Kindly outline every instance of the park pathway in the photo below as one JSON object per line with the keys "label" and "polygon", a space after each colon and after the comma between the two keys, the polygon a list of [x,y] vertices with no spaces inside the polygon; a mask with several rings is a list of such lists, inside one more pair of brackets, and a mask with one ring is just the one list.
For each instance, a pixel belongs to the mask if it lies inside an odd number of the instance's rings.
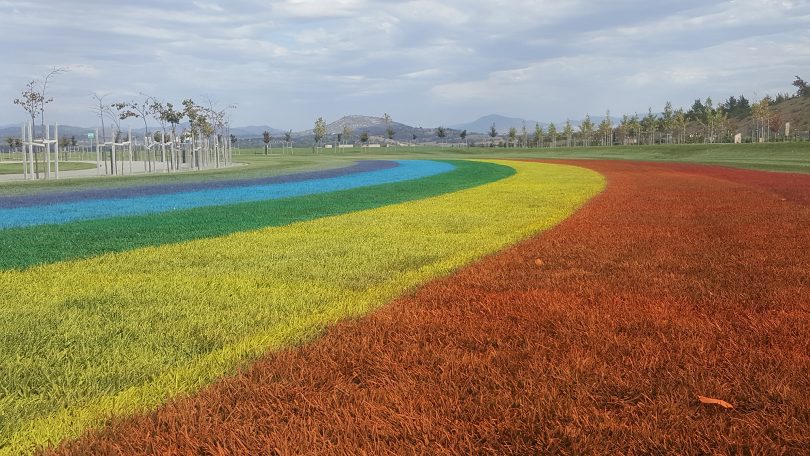
{"label": "park pathway", "polygon": [[[68,171],[64,170],[60,170],[60,179],[100,177],[105,177],[104,163],[100,167],[100,172],[95,168]],[[133,161],[131,169],[128,160],[124,164],[124,172],[120,176],[139,175],[146,175],[148,161]],[[21,181],[25,180],[23,174],[0,174],[0,183]],[[159,171],[150,174],[159,174],[167,172],[163,163],[157,163]],[[241,166],[243,163],[230,163],[227,167],[236,166]],[[184,172],[193,171],[190,168],[183,168],[178,172]],[[96,165],[96,161],[79,161],[85,163]],[[112,178],[117,176],[108,176]]]}

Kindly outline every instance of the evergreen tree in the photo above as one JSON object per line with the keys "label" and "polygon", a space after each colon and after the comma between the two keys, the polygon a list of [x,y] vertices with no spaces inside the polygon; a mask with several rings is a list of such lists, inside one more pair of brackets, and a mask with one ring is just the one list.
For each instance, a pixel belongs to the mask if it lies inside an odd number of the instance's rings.
{"label": "evergreen tree", "polygon": [[571,147],[572,145],[573,133],[573,128],[571,123],[570,120],[566,120],[566,122],[564,126],[563,135],[565,136],[566,140],[566,147]]}
{"label": "evergreen tree", "polygon": [[534,141],[537,147],[542,147],[543,139],[543,134],[544,134],[542,126],[538,123],[537,122],[535,126]]}
{"label": "evergreen tree", "polygon": [[557,134],[557,130],[555,125],[553,122],[548,125],[548,132],[551,143],[551,147],[556,147]]}
{"label": "evergreen tree", "polygon": [[691,108],[687,111],[686,115],[688,120],[695,121],[699,120],[703,115],[705,111],[705,108],[700,98],[696,99]]}
{"label": "evergreen tree", "polygon": [[593,128],[594,126],[589,115],[587,113],[584,119],[579,126],[580,132],[582,136],[586,146],[590,146],[591,137],[593,133]]}
{"label": "evergreen tree", "polygon": [[810,86],[808,83],[798,76],[795,76],[795,81],[793,82],[793,86],[797,87],[797,96],[810,96]]}

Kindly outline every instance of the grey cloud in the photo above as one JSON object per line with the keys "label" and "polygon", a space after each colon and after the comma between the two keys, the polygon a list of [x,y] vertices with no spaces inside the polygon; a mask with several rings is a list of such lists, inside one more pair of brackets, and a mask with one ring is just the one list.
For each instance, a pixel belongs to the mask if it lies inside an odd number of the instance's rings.
{"label": "grey cloud", "polygon": [[[803,52],[810,37],[810,8],[807,1],[764,0],[653,2],[636,0],[598,1],[514,0],[510,2],[340,0],[326,3],[314,0],[185,0],[170,2],[149,0],[114,6],[104,0],[68,0],[53,2],[0,0],[0,13],[4,18],[4,33],[0,35],[0,52],[7,56],[0,85],[0,124],[17,123],[23,114],[10,102],[24,85],[54,64],[74,68],[54,82],[52,115],[63,123],[92,124],[95,119],[86,108],[90,91],[111,92],[122,98],[143,91],[173,100],[208,95],[224,103],[240,104],[233,121],[243,124],[267,123],[280,128],[309,128],[317,115],[332,119],[348,113],[391,114],[399,121],[429,125],[452,123],[492,112],[551,121],[606,109],[633,111],[671,99],[677,103],[690,103],[692,97],[769,90],[789,90],[789,79],[810,65],[810,56]],[[765,69],[743,63],[757,59],[774,62]]]}

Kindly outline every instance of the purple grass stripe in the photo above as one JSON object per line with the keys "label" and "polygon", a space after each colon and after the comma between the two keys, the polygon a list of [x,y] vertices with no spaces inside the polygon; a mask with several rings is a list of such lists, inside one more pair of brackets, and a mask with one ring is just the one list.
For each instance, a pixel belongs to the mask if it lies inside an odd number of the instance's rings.
{"label": "purple grass stripe", "polygon": [[76,191],[0,197],[0,208],[14,208],[72,202],[87,200],[119,199],[133,197],[179,193],[191,191],[269,184],[287,183],[343,176],[353,174],[393,168],[400,165],[395,161],[383,160],[364,160],[347,167],[266,177],[203,182],[149,185],[119,188],[82,190]]}

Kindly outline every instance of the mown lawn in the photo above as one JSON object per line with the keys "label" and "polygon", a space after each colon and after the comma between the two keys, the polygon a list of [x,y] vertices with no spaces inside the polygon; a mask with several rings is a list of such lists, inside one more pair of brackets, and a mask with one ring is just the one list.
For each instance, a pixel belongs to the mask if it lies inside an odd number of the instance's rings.
{"label": "mown lawn", "polygon": [[[59,167],[60,171],[69,171],[91,169],[95,168],[95,164],[80,162],[60,162]],[[18,174],[22,174],[22,163],[0,163],[0,175]],[[36,169],[41,173],[45,173],[47,169],[47,164],[40,162]],[[51,170],[55,173],[55,164],[52,164]]]}

